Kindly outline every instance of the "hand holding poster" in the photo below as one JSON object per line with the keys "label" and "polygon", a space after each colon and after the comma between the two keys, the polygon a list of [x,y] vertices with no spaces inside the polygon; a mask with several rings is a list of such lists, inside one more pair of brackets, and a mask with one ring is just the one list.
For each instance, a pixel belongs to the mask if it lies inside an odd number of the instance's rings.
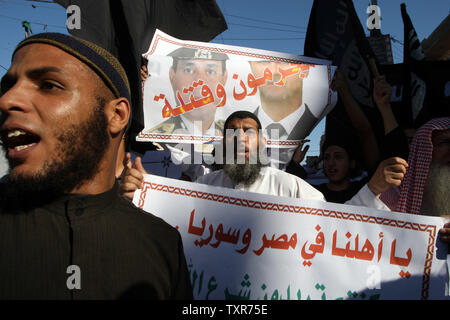
{"label": "hand holding poster", "polygon": [[[175,143],[183,142],[196,143],[220,141],[223,134],[223,124],[228,115],[238,110],[245,110],[256,113],[269,137],[268,146],[285,147],[295,147],[335,105],[336,95],[329,87],[335,70],[329,61],[306,57],[240,47],[199,42],[178,40],[157,30],[148,52],[143,55],[148,61],[149,76],[144,85],[144,104],[145,128],[138,136],[136,140]],[[274,131],[277,137],[269,136]]]}
{"label": "hand holding poster", "polygon": [[439,241],[437,232],[443,225],[442,218],[419,216],[318,201],[270,196],[146,175],[143,189],[135,193],[134,204],[160,217],[179,230],[181,235],[196,299],[238,300],[363,299],[445,299],[448,295],[447,246]]}

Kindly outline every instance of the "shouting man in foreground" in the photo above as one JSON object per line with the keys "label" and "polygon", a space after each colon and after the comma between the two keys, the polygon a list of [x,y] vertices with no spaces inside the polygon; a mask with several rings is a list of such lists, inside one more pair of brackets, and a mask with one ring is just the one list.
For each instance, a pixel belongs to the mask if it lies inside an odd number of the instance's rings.
{"label": "shouting man in foreground", "polygon": [[119,196],[115,176],[116,159],[120,142],[125,132],[130,116],[130,91],[127,78],[121,65],[111,54],[92,43],[62,34],[47,33],[29,37],[19,44],[13,54],[11,67],[1,81],[0,112],[1,137],[10,167],[10,173],[0,186],[0,299],[110,299],[123,298],[156,299],[191,299],[192,292],[180,236],[176,230],[161,220],[138,209]]}

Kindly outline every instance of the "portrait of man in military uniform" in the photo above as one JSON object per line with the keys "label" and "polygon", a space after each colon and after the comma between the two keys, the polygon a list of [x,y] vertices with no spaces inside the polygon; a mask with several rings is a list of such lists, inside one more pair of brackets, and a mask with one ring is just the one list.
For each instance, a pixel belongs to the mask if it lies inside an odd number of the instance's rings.
{"label": "portrait of man in military uniform", "polygon": [[[192,109],[176,116],[172,116],[148,131],[150,133],[179,134],[199,134],[209,136],[223,136],[223,125],[224,121],[216,119],[216,114],[217,106],[221,100],[217,95],[217,87],[219,83],[224,88],[228,76],[226,66],[227,55],[207,50],[181,47],[168,54],[173,60],[172,65],[169,71],[169,77],[176,101],[178,106],[195,101],[201,101],[204,97],[202,90],[206,85],[214,97],[214,101]],[[194,87],[194,83],[199,84]]]}

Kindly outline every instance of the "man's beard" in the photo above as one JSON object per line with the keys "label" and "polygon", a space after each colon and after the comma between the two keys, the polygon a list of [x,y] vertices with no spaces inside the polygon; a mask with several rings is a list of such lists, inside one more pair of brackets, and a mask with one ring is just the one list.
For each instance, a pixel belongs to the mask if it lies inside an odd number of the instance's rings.
{"label": "man's beard", "polygon": [[450,215],[450,202],[448,198],[450,194],[450,167],[432,162],[429,169],[427,181],[425,187],[422,201],[421,214],[426,215],[433,216]]}
{"label": "man's beard", "polygon": [[97,98],[98,104],[89,117],[87,121],[80,124],[74,124],[58,130],[56,134],[58,142],[54,149],[59,151],[54,158],[46,161],[41,169],[36,173],[29,175],[25,174],[9,175],[5,189],[6,199],[22,199],[29,203],[44,203],[73,190],[87,181],[93,178],[98,171],[100,162],[103,157],[110,142],[107,130],[107,120],[104,111],[105,100]]}
{"label": "man's beard", "polygon": [[259,162],[255,164],[223,164],[223,170],[232,181],[237,184],[242,183],[246,186],[249,186],[255,182],[259,176],[261,169],[264,166]]}

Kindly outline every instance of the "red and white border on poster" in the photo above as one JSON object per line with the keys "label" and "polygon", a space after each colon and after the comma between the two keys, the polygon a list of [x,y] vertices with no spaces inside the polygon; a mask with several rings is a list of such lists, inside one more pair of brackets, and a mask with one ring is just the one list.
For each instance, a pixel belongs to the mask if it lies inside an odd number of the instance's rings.
{"label": "red and white border on poster", "polygon": [[[438,240],[437,232],[445,222],[441,218],[420,216],[324,202],[271,196],[203,185],[155,176],[147,174],[143,188],[135,193],[134,202],[137,206],[160,217],[179,230],[182,237],[186,256],[191,273],[195,297],[199,299],[272,299],[276,298],[305,299],[444,299],[448,298],[448,284],[447,247]],[[202,286],[198,277],[201,273],[204,282]]]}
{"label": "red and white border on poster", "polygon": [[[323,80],[328,88],[324,95],[323,102],[317,104],[315,101],[320,94],[310,92],[310,96],[315,98],[312,102],[312,109],[316,110],[315,115],[318,119],[316,126],[323,117],[331,111],[336,102],[337,96],[329,87],[331,83],[336,67],[331,65],[331,61],[315,58],[258,49],[203,42],[181,40],[170,36],[157,29],[148,51],[143,56],[149,60],[153,55],[157,56],[164,56],[174,48],[179,47],[185,47],[195,49],[207,50],[219,53],[224,53],[233,57],[233,59],[254,60],[266,60],[289,63],[302,64],[312,64],[325,67],[327,71]],[[148,119],[155,118],[154,110],[144,103],[144,115],[147,120],[144,129],[136,136],[136,141],[150,141],[166,143],[203,143],[220,142],[223,138],[220,136],[205,136],[177,133],[166,133],[150,132],[149,128],[156,124],[148,125]],[[301,140],[267,140],[267,147],[286,148],[296,148]],[[153,96],[153,92],[147,92],[143,83],[143,95],[149,94]],[[304,96],[308,95],[311,89],[304,90]],[[150,85],[150,91],[155,87]],[[167,93],[172,90],[166,88]],[[146,115],[151,113],[153,117]]]}

